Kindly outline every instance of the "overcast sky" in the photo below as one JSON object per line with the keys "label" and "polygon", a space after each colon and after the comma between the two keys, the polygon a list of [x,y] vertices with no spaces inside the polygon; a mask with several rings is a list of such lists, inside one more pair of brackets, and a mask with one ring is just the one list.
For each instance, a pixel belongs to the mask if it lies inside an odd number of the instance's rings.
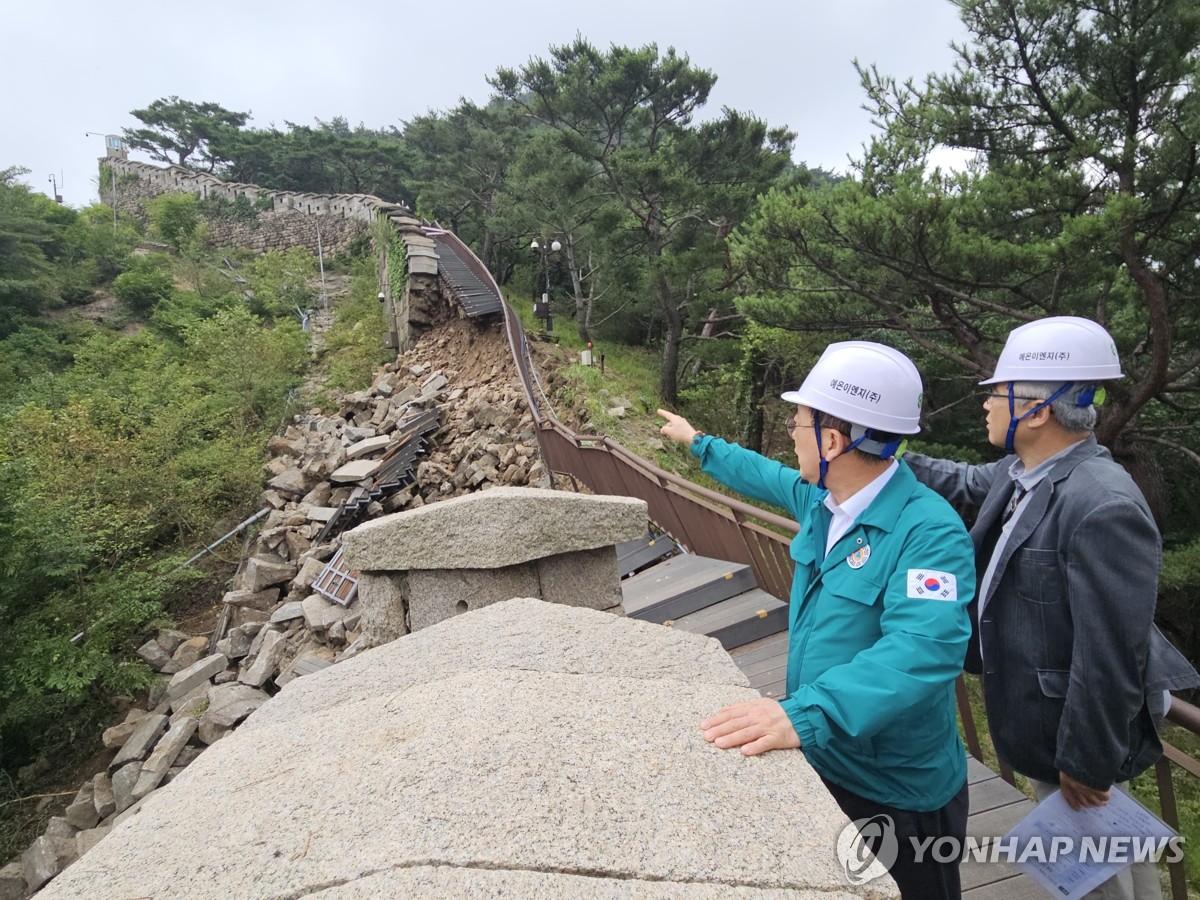
{"label": "overcast sky", "polygon": [[25,182],[50,195],[52,173],[68,205],[83,206],[97,199],[95,159],[103,154],[103,139],[84,132],[117,133],[138,123],[128,112],[169,94],[252,113],[251,128],[342,117],[379,129],[431,110],[447,110],[463,96],[483,103],[490,92],[485,78],[500,66],[517,66],[580,33],[601,49],[613,44],[671,46],[719,77],[706,110],[713,116],[724,105],[796,130],[795,158],[812,165],[843,171],[871,132],[852,60],[877,63],[883,72],[906,78],[949,69],[953,56],[948,44],[965,34],[949,0],[769,0],[760,3],[664,0],[608,0],[579,3],[490,3],[479,0],[408,2],[217,0],[191,7],[131,0],[111,5],[89,0],[18,0],[5,6],[3,71],[6,87],[0,95],[0,171],[15,164],[30,169]]}

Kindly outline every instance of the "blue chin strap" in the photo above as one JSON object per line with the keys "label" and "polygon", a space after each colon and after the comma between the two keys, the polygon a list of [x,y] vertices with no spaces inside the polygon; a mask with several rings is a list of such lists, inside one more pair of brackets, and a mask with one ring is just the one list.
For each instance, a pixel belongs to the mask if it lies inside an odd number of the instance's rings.
{"label": "blue chin strap", "polygon": [[[876,454],[885,460],[894,456],[904,442],[904,438],[897,438],[886,443],[875,441],[872,436],[872,430],[862,426],[853,426],[852,432],[862,429],[860,434],[853,439],[844,452],[849,452],[864,444],[871,445],[863,447],[864,451]],[[813,419],[813,425],[820,462],[819,467],[819,478],[816,486],[820,489],[826,489],[825,480],[827,474],[829,462],[824,456],[821,441],[821,427],[818,421],[819,416],[814,410]]]}
{"label": "blue chin strap", "polygon": [[[1010,421],[1005,440],[1005,453],[1015,453],[1014,444],[1015,433],[1018,423],[1046,407],[1061,396],[1073,386],[1074,382],[1066,382],[1050,396],[1019,416],[1015,415],[1015,400],[1013,383],[1009,382],[1007,387],[1008,407]],[[1077,405],[1082,406],[1091,405],[1096,391],[1094,386],[1082,392]]]}
{"label": "blue chin strap", "polygon": [[819,423],[819,414],[813,409],[812,422],[819,458],[819,475],[817,486],[820,489],[825,489],[825,480],[828,468],[828,461],[825,457],[823,452],[821,436],[821,427]]}

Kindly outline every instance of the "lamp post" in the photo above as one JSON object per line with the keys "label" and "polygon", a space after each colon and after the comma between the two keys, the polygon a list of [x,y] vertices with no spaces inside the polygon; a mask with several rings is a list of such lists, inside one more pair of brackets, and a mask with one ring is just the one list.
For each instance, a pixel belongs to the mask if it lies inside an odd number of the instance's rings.
{"label": "lamp post", "polygon": [[[534,316],[544,320],[546,333],[553,330],[553,325],[550,301],[551,277],[551,266],[561,257],[562,243],[556,239],[544,240],[540,243],[536,238],[531,241],[530,248],[539,264],[539,269],[535,277],[534,298]],[[543,286],[540,303],[537,299],[537,288],[540,282]]]}

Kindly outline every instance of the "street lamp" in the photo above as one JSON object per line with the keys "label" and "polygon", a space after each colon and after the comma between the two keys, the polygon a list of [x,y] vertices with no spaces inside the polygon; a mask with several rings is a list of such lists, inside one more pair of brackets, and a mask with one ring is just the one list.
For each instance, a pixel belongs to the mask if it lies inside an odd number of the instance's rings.
{"label": "street lamp", "polygon": [[[553,330],[553,324],[550,303],[551,275],[551,266],[559,260],[563,245],[557,239],[545,240],[541,243],[535,238],[531,241],[530,249],[539,263],[539,270],[535,278],[533,295],[535,317],[544,320],[545,326],[544,330],[548,332]],[[545,283],[540,302],[537,298],[537,289],[539,282]]]}

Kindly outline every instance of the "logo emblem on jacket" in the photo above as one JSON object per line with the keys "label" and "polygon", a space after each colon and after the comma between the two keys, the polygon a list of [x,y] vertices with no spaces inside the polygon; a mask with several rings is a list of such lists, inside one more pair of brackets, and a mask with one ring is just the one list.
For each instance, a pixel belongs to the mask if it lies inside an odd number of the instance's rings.
{"label": "logo emblem on jacket", "polygon": [[845,558],[848,565],[851,569],[859,569],[866,563],[870,556],[870,545],[864,545]]}

